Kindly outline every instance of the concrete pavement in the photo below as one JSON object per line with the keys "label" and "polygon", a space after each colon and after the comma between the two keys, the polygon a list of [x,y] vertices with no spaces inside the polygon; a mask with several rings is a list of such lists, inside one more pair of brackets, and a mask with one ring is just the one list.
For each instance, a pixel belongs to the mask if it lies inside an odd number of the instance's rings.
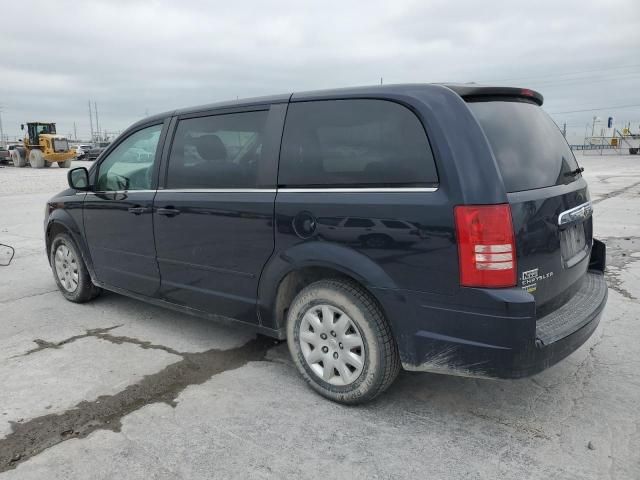
{"label": "concrete pavement", "polygon": [[101,478],[487,478],[640,479],[640,157],[580,156],[595,204],[595,233],[608,244],[610,298],[600,325],[590,341],[566,360],[533,378],[515,381],[495,381],[402,372],[395,384],[375,402],[361,407],[344,407],[324,400],[305,386],[289,360],[286,345],[228,326],[217,325],[108,293],[85,306],[68,303],[57,291],[43,251],[42,226],[45,200],[66,185],[66,170],[0,169],[0,241],[17,247],[14,262],[0,272],[0,479]]}

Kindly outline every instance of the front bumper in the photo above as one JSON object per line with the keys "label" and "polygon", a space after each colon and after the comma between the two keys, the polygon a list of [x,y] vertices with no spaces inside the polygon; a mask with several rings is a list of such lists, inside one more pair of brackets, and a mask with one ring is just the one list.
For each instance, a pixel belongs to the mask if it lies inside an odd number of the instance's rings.
{"label": "front bumper", "polygon": [[51,163],[66,161],[75,158],[75,153],[71,152],[63,152],[59,153],[53,153],[45,154],[43,157],[45,160]]}

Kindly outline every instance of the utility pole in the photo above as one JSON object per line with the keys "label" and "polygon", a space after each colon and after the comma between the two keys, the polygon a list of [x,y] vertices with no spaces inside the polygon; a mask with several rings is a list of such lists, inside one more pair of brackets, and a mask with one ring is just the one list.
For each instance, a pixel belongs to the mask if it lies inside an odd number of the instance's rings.
{"label": "utility pole", "polygon": [[383,77],[381,77],[380,80],[380,85],[383,85]]}
{"label": "utility pole", "polygon": [[5,144],[5,140],[3,128],[2,119],[2,108],[0,105],[0,146],[4,146]]}
{"label": "utility pole", "polygon": [[93,117],[90,100],[88,101],[89,109],[89,118],[90,122],[91,142],[92,144],[94,142],[94,138],[93,121]]}
{"label": "utility pole", "polygon": [[75,141],[77,141],[77,132],[76,123],[74,120],[73,124],[74,138]]}
{"label": "utility pole", "polygon": [[595,116],[593,118],[592,129],[592,133],[591,137],[593,137],[595,133],[595,125],[598,118],[599,117]]}
{"label": "utility pole", "polygon": [[587,139],[588,127],[588,123],[586,123],[585,126],[584,142],[584,146],[588,145],[587,144]]}
{"label": "utility pole", "polygon": [[100,132],[98,115],[97,104],[94,100],[94,106],[96,121],[96,128],[98,137],[98,141],[100,141]]}
{"label": "utility pole", "polygon": [[565,121],[563,124],[562,133],[565,138],[566,138],[566,131],[567,125]]}

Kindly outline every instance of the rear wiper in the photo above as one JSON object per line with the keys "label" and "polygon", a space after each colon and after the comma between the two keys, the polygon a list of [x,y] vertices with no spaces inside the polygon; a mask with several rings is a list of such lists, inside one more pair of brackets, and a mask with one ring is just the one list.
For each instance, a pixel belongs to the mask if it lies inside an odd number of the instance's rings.
{"label": "rear wiper", "polygon": [[583,172],[584,171],[584,167],[579,167],[574,170],[567,172],[564,173],[565,176],[575,176]]}

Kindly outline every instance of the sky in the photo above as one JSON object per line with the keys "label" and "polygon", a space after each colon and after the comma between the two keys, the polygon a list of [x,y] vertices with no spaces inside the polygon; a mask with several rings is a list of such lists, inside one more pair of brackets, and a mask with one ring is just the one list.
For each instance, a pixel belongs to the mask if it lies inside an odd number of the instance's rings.
{"label": "sky", "polygon": [[245,97],[359,85],[419,82],[472,82],[533,88],[545,95],[544,107],[580,144],[585,131],[591,132],[593,117],[597,115],[596,134],[611,115],[619,127],[630,121],[635,132],[640,130],[640,0],[469,1],[459,0],[324,1],[278,0],[263,1],[155,0],[96,0],[19,1],[3,0],[0,6],[0,108],[5,133],[12,139],[19,134],[20,123],[37,120],[58,122],[58,132],[73,135],[75,122],[78,137],[89,138],[88,100],[97,103],[101,131],[118,132],[147,115],[187,106]]}

